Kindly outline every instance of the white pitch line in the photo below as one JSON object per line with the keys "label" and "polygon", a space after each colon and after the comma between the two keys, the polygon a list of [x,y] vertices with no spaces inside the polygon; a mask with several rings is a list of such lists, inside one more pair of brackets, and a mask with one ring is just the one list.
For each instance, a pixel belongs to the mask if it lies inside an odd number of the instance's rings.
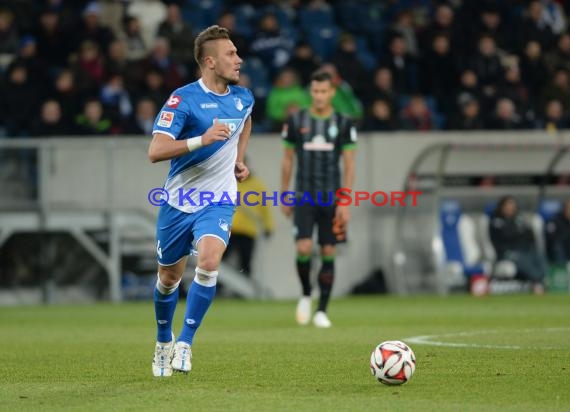
{"label": "white pitch line", "polygon": [[[432,335],[425,335],[415,336],[403,339],[404,342],[409,343],[444,347],[467,348],[509,349],[515,350],[526,349],[561,349],[563,348],[551,347],[541,347],[539,348],[515,345],[497,345],[469,343],[446,342],[439,340],[433,340],[436,339],[473,336],[488,334],[495,334],[504,333],[504,330],[479,330],[481,331],[462,332]],[[555,328],[544,328],[522,329],[511,329],[508,331],[517,332],[524,332],[528,333],[535,332],[548,332],[570,331],[570,327],[559,327]]]}

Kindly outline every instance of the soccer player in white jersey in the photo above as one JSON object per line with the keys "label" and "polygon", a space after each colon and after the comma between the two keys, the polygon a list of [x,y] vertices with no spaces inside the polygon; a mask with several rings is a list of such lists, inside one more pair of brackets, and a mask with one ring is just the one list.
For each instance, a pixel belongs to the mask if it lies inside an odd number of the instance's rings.
{"label": "soccer player in white jersey", "polygon": [[[249,171],[243,162],[251,130],[251,113],[254,103],[253,95],[248,89],[237,86],[242,59],[238,55],[227,29],[217,26],[212,26],[199,33],[194,44],[194,56],[201,70],[201,79],[174,91],[156,118],[148,155],[152,163],[171,159],[170,171],[164,187],[163,200],[168,201],[160,208],[157,225],[158,278],[154,293],[157,334],[152,370],[154,376],[170,376],[174,370],[188,372],[191,368],[191,347],[194,336],[214,298],[219,264],[228,242],[237,194],[237,180],[242,181],[248,177]],[[192,249],[197,249],[197,262],[194,279],[188,291],[185,314],[180,335],[176,339],[172,331],[172,321],[178,298],[178,287]]]}

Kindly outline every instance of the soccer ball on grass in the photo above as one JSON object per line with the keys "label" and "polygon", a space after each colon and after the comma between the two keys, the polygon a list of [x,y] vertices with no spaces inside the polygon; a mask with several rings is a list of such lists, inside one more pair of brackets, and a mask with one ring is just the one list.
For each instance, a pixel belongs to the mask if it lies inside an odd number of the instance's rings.
{"label": "soccer ball on grass", "polygon": [[385,341],[376,346],[371,355],[370,364],[372,375],[380,382],[387,385],[400,385],[405,383],[410,380],[415,370],[415,366],[416,360],[415,355],[411,348],[403,342],[399,341]]}

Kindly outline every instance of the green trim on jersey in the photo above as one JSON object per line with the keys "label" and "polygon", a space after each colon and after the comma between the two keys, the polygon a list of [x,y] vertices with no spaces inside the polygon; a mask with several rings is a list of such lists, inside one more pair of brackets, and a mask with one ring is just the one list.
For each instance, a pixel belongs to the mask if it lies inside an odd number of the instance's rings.
{"label": "green trim on jersey", "polygon": [[355,150],[357,146],[357,144],[355,143],[349,143],[351,144],[346,144],[342,146],[342,150],[344,151]]}
{"label": "green trim on jersey", "polygon": [[296,144],[289,142],[285,140],[282,140],[283,146],[287,148],[295,148],[296,146]]}

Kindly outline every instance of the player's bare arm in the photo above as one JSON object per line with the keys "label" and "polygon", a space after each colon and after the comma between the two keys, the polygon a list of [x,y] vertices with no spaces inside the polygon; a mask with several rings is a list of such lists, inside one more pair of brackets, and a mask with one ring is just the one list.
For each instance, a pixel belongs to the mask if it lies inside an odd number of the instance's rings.
{"label": "player's bare arm", "polygon": [[[170,136],[159,132],[155,133],[149,147],[148,154],[149,160],[154,163],[167,160],[187,154],[191,148],[187,140],[175,140]],[[227,140],[230,135],[230,130],[227,124],[215,122],[202,136],[188,139],[188,140],[197,139],[201,139],[197,146],[206,146],[218,141]]]}
{"label": "player's bare arm", "polygon": [[241,182],[245,180],[249,175],[249,170],[244,162],[245,154],[251,133],[252,125],[251,117],[247,117],[249,118],[245,122],[244,127],[241,134],[240,134],[237,151],[237,155],[235,169],[235,175],[237,180]]}
{"label": "player's bare arm", "polygon": [[[282,159],[281,170],[281,193],[288,191],[293,167],[293,163],[295,151],[294,148],[286,147],[284,150],[284,154]],[[290,217],[293,211],[292,206],[285,205],[281,201],[281,210],[286,217]]]}
{"label": "player's bare arm", "polygon": [[[343,161],[343,188],[352,189],[354,183],[355,169],[355,157],[354,150],[344,150],[342,155]],[[337,219],[341,220],[342,222],[346,223],[351,219],[349,206],[338,205],[335,214]]]}

